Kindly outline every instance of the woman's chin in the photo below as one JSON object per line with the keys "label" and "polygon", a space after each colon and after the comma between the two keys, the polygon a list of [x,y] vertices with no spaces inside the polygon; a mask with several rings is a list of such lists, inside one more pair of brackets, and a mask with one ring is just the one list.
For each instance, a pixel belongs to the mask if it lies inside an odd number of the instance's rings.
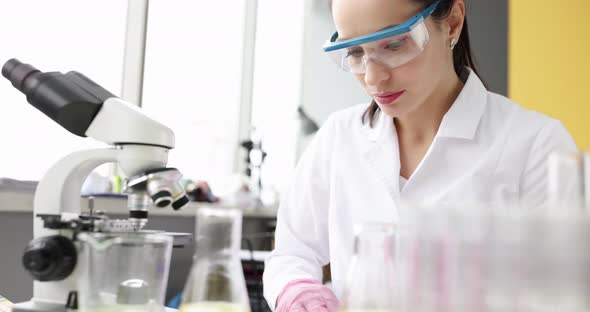
{"label": "woman's chin", "polygon": [[378,103],[378,107],[379,106],[381,111],[390,117],[395,118],[400,118],[404,116],[408,111],[402,103],[395,103],[387,105],[382,105]]}

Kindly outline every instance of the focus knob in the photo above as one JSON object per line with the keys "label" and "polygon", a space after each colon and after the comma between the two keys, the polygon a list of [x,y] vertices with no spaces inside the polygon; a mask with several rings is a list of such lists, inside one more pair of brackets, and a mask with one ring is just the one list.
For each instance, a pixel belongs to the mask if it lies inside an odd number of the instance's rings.
{"label": "focus knob", "polygon": [[22,259],[22,263],[26,270],[32,275],[35,280],[42,281],[59,281],[68,277],[73,271],[76,265],[77,257],[77,251],[73,242],[66,237],[57,235],[56,236],[40,237],[30,242],[25,249]]}

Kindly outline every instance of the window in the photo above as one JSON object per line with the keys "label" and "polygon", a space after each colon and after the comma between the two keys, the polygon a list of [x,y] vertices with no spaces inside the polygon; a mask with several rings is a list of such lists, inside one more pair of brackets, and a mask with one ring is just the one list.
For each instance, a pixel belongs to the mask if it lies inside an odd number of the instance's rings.
{"label": "window", "polygon": [[303,24],[304,20],[303,16],[305,1],[285,1],[263,0],[258,2],[258,18],[254,70],[254,83],[252,107],[252,123],[262,135],[263,147],[268,154],[263,170],[262,176],[264,185],[274,187],[279,191],[283,191],[289,185],[295,164],[296,148],[298,137],[298,125],[297,108],[301,100],[301,79],[304,29]]}
{"label": "window", "polygon": [[147,112],[174,130],[176,137],[176,148],[170,152],[169,166],[177,167],[186,177],[194,179],[206,179],[214,184],[233,173],[233,165],[238,143],[238,121],[240,105],[242,57],[243,53],[243,32],[245,1],[207,1],[181,0],[172,2],[160,0],[150,2],[148,17],[142,108]]}
{"label": "window", "polygon": [[[234,173],[236,153],[239,149],[239,126],[244,48],[244,21],[248,0],[206,2],[190,0],[154,1],[149,2],[142,98],[142,109],[174,130],[176,137],[176,148],[170,152],[169,166],[178,167],[186,177],[212,182],[215,192]],[[0,10],[0,39],[3,44],[0,54],[2,64],[13,56],[44,71],[80,71],[116,95],[121,95],[127,12],[127,1],[113,0],[95,2],[68,0],[43,1],[37,0],[10,2],[10,10]],[[263,178],[266,185],[280,186],[289,181],[289,175],[295,164],[297,120],[296,109],[300,101],[303,32],[303,1],[279,2],[271,0],[257,0],[258,6],[252,105],[252,122],[264,135],[264,147],[268,154]],[[39,180],[45,171],[59,159],[73,151],[104,146],[101,142],[74,136],[27,103],[24,96],[10,85],[8,81],[0,78],[0,129],[5,149],[0,162],[0,177],[33,180]]]}
{"label": "window", "polygon": [[[49,1],[19,0],[6,2],[0,12],[0,41],[2,45],[0,52],[1,65],[11,58],[17,58],[23,62],[31,64],[43,71],[59,71],[63,73],[73,70],[81,72],[115,94],[120,94],[121,73],[123,58],[127,2],[118,0],[98,1],[57,0]],[[38,180],[54,163],[67,154],[78,150],[102,146],[104,145],[89,138],[84,139],[73,135],[26,102],[25,96],[13,87],[3,76],[0,80],[0,135],[3,147],[0,164],[0,176],[26,180]]]}

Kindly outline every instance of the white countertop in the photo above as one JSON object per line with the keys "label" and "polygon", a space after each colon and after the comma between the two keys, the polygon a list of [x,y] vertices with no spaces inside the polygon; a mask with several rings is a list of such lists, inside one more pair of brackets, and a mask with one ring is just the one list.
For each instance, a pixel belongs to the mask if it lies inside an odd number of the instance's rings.
{"label": "white countertop", "polygon": [[[32,212],[33,206],[34,193],[30,192],[0,190],[0,212]],[[170,208],[159,209],[154,207],[149,211],[150,215],[193,217],[196,209],[201,207],[230,208],[237,208],[234,206],[224,204],[198,203],[192,202],[179,211],[175,211]],[[95,197],[94,204],[95,210],[99,210],[103,211],[107,214],[126,214],[127,210],[126,206],[127,202],[126,198]],[[276,207],[264,207],[262,208],[246,208],[242,209],[244,217],[259,218],[276,218]],[[80,207],[84,210],[88,205],[88,199],[81,196]]]}

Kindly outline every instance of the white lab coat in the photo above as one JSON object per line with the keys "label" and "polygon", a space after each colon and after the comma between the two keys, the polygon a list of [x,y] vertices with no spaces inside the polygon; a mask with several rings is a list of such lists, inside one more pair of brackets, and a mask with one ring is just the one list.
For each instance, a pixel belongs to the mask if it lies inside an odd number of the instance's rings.
{"label": "white lab coat", "polygon": [[576,150],[574,141],[560,122],[535,112],[525,110],[507,98],[487,91],[478,77],[471,72],[459,96],[444,117],[434,140],[422,161],[400,192],[400,166],[398,141],[393,120],[384,114],[380,115],[373,128],[361,124],[361,116],[368,104],[359,105],[333,114],[320,130],[300,160],[292,186],[281,203],[278,213],[275,249],[267,260],[264,276],[264,295],[273,310],[278,294],[290,280],[305,278],[322,280],[321,266],[331,263],[332,288],[337,296],[341,295],[353,247],[353,225],[358,222],[398,222],[400,201],[465,203],[469,202],[524,201],[532,205],[542,205],[546,200],[546,159],[553,150]]}

